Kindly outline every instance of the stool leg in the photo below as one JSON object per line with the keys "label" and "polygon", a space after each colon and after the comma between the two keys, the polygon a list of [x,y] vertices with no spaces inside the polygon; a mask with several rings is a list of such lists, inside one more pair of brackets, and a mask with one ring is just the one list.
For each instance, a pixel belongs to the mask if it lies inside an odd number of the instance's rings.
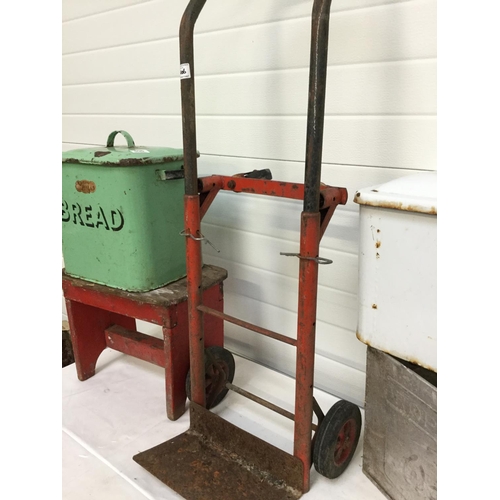
{"label": "stool leg", "polygon": [[[170,420],[176,420],[185,413],[186,398],[185,385],[187,374],[189,370],[189,342],[187,301],[177,305],[175,311],[169,310],[170,315],[165,323],[172,327],[163,326],[165,355],[165,374],[167,415]],[[223,321],[210,315],[204,315],[205,346],[223,346],[224,338]],[[223,312],[223,292],[222,283],[210,288],[203,293],[203,301],[204,305]]]}
{"label": "stool leg", "polygon": [[189,367],[189,346],[187,312],[187,302],[176,305],[176,311],[168,311],[172,313],[169,323],[171,327],[163,326],[165,357],[165,375],[166,403],[167,415],[170,420],[176,420],[185,413],[186,399],[185,383]]}
{"label": "stool leg", "polygon": [[124,316],[119,314],[106,311],[92,306],[66,299],[68,317],[77,373],[79,380],[83,381],[91,377],[95,374],[95,366],[98,358],[102,351],[106,348],[106,344],[104,330],[114,324],[120,325],[125,328],[135,330],[135,319]]}

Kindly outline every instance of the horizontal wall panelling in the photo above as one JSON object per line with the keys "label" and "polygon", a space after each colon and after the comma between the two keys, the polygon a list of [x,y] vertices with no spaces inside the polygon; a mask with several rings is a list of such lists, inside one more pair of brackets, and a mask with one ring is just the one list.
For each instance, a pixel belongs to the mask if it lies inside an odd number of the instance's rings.
{"label": "horizontal wall panelling", "polygon": [[[436,113],[436,61],[432,59],[395,62],[370,63],[357,65],[328,66],[328,92],[325,111],[326,115],[420,115]],[[304,115],[307,111],[308,81],[308,68],[198,77],[196,83],[197,115],[238,115],[249,116]],[[62,97],[65,114],[129,114],[180,115],[180,85],[178,77],[164,79],[85,85],[74,85],[63,87]]]}
{"label": "horizontal wall panelling", "polygon": [[[323,161],[329,163],[382,166],[397,168],[432,170],[436,168],[436,117],[413,116],[409,117],[388,116],[380,117],[365,116],[355,117],[337,117],[330,116],[325,118],[324,130]],[[306,117],[210,117],[202,116],[197,118],[198,148],[202,153],[233,156],[303,161],[305,147]],[[137,144],[167,144],[179,147],[182,143],[180,116],[80,115],[63,115],[63,142],[102,143],[111,130],[123,128],[133,135]]]}
{"label": "horizontal wall panelling", "polygon": [[[180,20],[188,1],[155,0],[151,1],[125,0],[92,0],[82,1],[63,2],[63,19],[78,18],[71,22],[63,24],[63,54],[73,53],[124,45],[135,44],[155,40],[177,37]],[[252,0],[251,2],[243,0],[208,0],[196,25],[196,33],[200,34],[292,19],[311,16],[313,0]],[[338,0],[332,3],[331,11],[333,15],[347,11],[380,6],[409,0]],[[91,29],[93,37],[87,36]],[[86,18],[86,14],[92,17]]]}
{"label": "horizontal wall panelling", "polygon": [[65,27],[68,26],[68,21],[73,21],[91,16],[107,14],[105,15],[116,15],[116,11],[136,4],[142,4],[153,0],[84,0],[63,0],[62,6],[63,34],[65,31]]}
{"label": "horizontal wall panelling", "polygon": [[[365,9],[343,12],[331,17],[329,44],[329,64],[334,65],[430,58],[436,58],[436,18],[434,0],[414,0],[370,9]],[[217,31],[198,35],[195,39],[196,75],[208,75],[299,68],[309,67],[310,21],[307,17],[266,24],[254,25],[238,30]],[[62,66],[63,84],[75,84],[173,77],[179,76],[179,50],[177,35],[172,38],[90,52],[81,52],[64,56]],[[88,25],[87,30],[100,32]]]}

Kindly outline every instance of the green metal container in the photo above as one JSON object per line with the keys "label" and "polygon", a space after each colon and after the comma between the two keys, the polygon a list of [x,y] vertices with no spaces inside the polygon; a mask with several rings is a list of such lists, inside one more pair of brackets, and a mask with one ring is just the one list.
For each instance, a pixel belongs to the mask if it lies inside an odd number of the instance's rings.
{"label": "green metal container", "polygon": [[[179,149],[135,146],[132,138],[126,131],[114,131],[109,135],[106,147],[80,149],[64,152],[62,158],[62,228],[63,254],[66,273],[87,280],[130,291],[145,291],[155,289],[186,275],[185,260],[185,237],[180,235],[184,225],[183,202],[184,189],[183,150]],[[127,146],[114,146],[114,139],[119,132],[127,139]]]}

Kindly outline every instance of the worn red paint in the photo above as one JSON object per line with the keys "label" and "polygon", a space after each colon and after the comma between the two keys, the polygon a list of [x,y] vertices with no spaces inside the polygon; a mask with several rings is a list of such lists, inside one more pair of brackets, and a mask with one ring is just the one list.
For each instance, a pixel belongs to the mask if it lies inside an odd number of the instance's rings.
{"label": "worn red paint", "polygon": [[299,277],[299,290],[297,334],[296,375],[294,447],[294,455],[300,459],[304,466],[303,473],[304,491],[308,491],[310,482],[311,452],[313,405],[314,360],[318,267],[318,262],[310,258],[318,257],[320,237],[320,212],[312,213],[302,212],[301,219],[300,244],[300,256],[305,258],[300,258]]}
{"label": "worn red paint", "polygon": [[132,330],[127,329],[117,325],[113,325],[105,330],[105,339],[107,347],[143,360],[164,368],[165,364],[164,342],[160,339]]}
{"label": "worn red paint", "polygon": [[356,424],[354,419],[349,419],[343,426],[340,431],[334,448],[334,462],[336,466],[341,466],[346,460],[350,455],[353,447],[355,443],[356,429]]}
{"label": "worn red paint", "polygon": [[188,305],[189,342],[190,358],[191,388],[191,400],[201,406],[205,407],[205,377],[204,346],[203,313],[198,309],[202,302],[201,284],[202,274],[202,262],[201,241],[195,238],[201,238],[200,221],[200,202],[199,195],[184,195],[186,248],[186,254]]}
{"label": "worn red paint", "polygon": [[[200,193],[200,203],[202,207],[201,214],[203,217],[218,191],[222,189],[231,191],[288,198],[291,199],[303,200],[304,192],[304,185],[300,184],[262,179],[246,178],[239,175],[229,176],[214,175],[198,179],[198,189]],[[346,189],[341,187],[334,187],[322,184],[320,188],[320,208],[325,209],[331,207],[333,212],[339,204],[346,205],[348,195]],[[207,199],[211,200],[207,203]]]}
{"label": "worn red paint", "polygon": [[[65,295],[77,373],[80,380],[86,380],[94,375],[96,362],[103,350],[108,347],[149,362],[165,368],[165,384],[167,417],[172,420],[177,420],[185,411],[186,403],[185,382],[189,367],[188,315],[186,278],[174,283],[153,291],[132,293],[89,282],[63,274],[63,291]],[[225,270],[211,266],[206,266],[202,276],[203,299],[205,304],[216,311],[223,311],[223,281],[228,274]],[[207,316],[204,320],[205,346],[223,345],[223,321],[215,316]],[[136,331],[136,318],[162,326],[163,332],[163,340],[148,336]]]}
{"label": "worn red paint", "polygon": [[[347,189],[322,185],[320,192],[321,211],[312,213],[303,212],[301,218],[299,291],[297,341],[292,342],[297,346],[296,399],[294,442],[294,454],[303,464],[303,490],[308,492],[310,479],[313,405],[314,362],[318,266],[318,262],[314,260],[319,254],[319,243],[337,206],[347,202]],[[295,199],[304,199],[304,185],[300,184],[248,178],[237,176],[220,176],[216,175],[200,179],[198,185],[201,195],[198,202],[204,208],[197,210],[195,204],[196,197],[186,197],[186,233],[192,234],[198,230],[201,217],[206,211],[220,189]],[[201,257],[200,242],[192,240],[188,253],[188,270],[191,264],[195,268],[187,274],[197,280],[196,270]],[[219,317],[284,342],[280,335],[242,321],[224,314],[218,314]],[[200,303],[190,320],[196,325],[200,324],[197,314],[204,312],[210,314],[210,309]],[[191,336],[193,343],[200,344],[199,326]],[[199,381],[204,383],[204,372],[199,365]],[[190,289],[196,295],[197,289],[194,283]],[[202,351],[194,354],[202,361]],[[196,296],[192,301],[198,303]],[[199,391],[204,387],[200,383]]]}
{"label": "worn red paint", "polygon": [[[320,211],[311,213],[303,212],[301,217],[299,291],[297,338],[293,343],[297,346],[295,427],[294,434],[294,456],[300,459],[303,465],[303,491],[309,491],[311,460],[312,432],[315,335],[318,272],[318,263],[315,259],[319,254],[319,243],[337,206],[347,202],[347,189],[329,186],[322,184],[320,190]],[[185,234],[199,235],[201,217],[205,214],[216,195],[222,189],[238,192],[281,197],[302,200],[304,196],[304,184],[281,182],[237,176],[223,176],[215,175],[198,179],[199,197],[185,195]],[[196,369],[197,375],[191,378],[193,396],[195,389],[198,391],[196,403],[204,406],[204,386],[205,378],[203,360],[203,332],[200,326],[201,322],[200,315],[204,312],[206,316],[211,315],[210,308],[203,305],[198,293],[199,267],[201,263],[201,242],[187,237],[187,259],[189,291],[192,309],[189,314],[192,356],[191,361],[193,374]],[[218,317],[281,341],[285,340],[278,334],[221,313]]]}

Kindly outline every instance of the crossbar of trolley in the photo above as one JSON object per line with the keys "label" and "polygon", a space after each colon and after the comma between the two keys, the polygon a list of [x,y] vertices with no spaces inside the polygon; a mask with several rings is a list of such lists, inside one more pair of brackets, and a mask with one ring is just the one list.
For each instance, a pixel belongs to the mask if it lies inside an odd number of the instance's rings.
{"label": "crossbar of trolley", "polygon": [[[230,390],[267,408],[293,421],[295,420],[295,414],[284,409],[268,401],[245,390],[233,384],[228,382],[225,386]],[[317,429],[317,425],[312,422],[312,428],[315,432]]]}
{"label": "crossbar of trolley", "polygon": [[206,306],[202,305],[198,306],[198,310],[224,320],[252,331],[269,337],[282,342],[295,346],[297,345],[296,340],[294,339],[278,333],[261,327],[259,326],[234,317],[221,312]]}

